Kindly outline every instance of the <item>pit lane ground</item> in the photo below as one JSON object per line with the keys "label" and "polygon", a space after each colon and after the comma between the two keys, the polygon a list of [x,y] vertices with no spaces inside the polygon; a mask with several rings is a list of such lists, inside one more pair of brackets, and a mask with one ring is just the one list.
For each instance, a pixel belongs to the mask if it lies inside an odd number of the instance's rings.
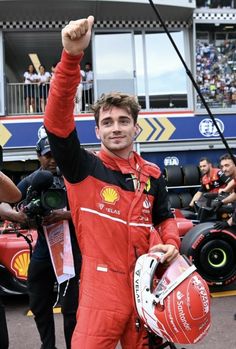
{"label": "pit lane ground", "polygon": [[[182,348],[207,349],[236,349],[236,319],[234,318],[236,311],[236,295],[232,296],[228,296],[212,298],[212,325],[208,334],[200,343],[193,345],[185,345],[177,346],[178,349]],[[28,310],[28,298],[25,296],[8,296],[2,298],[5,304],[10,341],[10,345],[9,349],[40,349],[40,342],[38,333],[32,316],[27,316]],[[57,349],[65,349],[65,345],[63,333],[62,316],[60,312],[60,308],[55,309],[59,312],[55,314],[55,322],[57,342]],[[119,344],[116,349],[121,349]]]}

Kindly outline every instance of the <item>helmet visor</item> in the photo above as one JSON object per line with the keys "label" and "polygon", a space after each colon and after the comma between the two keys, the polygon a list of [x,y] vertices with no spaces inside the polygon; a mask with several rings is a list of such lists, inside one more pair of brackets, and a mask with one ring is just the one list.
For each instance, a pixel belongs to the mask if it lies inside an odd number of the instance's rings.
{"label": "helmet visor", "polygon": [[[161,294],[163,299],[169,294],[168,290],[172,291],[178,285],[191,273],[193,272],[192,266],[188,260],[183,257],[184,256],[179,255],[171,265],[171,268],[167,268],[166,270],[159,280],[156,280],[157,284],[157,285],[153,292],[155,296],[160,297]],[[163,294],[165,294],[165,297],[163,297]],[[195,266],[194,269],[195,271]]]}

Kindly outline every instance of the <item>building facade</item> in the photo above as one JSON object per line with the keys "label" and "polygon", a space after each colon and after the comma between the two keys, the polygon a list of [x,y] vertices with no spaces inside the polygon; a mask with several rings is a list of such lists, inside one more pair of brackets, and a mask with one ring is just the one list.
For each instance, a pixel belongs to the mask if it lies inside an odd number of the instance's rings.
{"label": "building facade", "polygon": [[[35,54],[50,73],[52,65],[59,60],[61,51],[60,34],[61,29],[69,20],[94,15],[95,21],[91,45],[86,52],[82,66],[83,70],[87,62],[91,63],[94,77],[93,88],[93,100],[102,93],[116,90],[136,94],[142,108],[139,121],[140,131],[136,141],[136,148],[148,159],[157,163],[162,167],[169,164],[198,163],[199,158],[203,155],[209,156],[215,163],[221,154],[226,151],[214,122],[207,112],[202,101],[193,85],[192,77],[210,109],[223,136],[227,138],[230,147],[234,150],[236,137],[234,130],[235,124],[236,96],[236,47],[235,24],[236,9],[234,1],[197,1],[193,0],[163,1],[153,1],[157,14],[149,1],[88,1],[69,0],[65,3],[61,0],[39,1],[15,0],[11,1],[0,1],[0,75],[0,142],[4,149],[5,162],[35,160],[34,148],[43,119],[43,111],[38,108],[26,114],[23,75],[31,62],[29,54]],[[87,109],[79,111],[76,115],[76,122],[83,135],[82,143],[86,146],[95,148],[99,146],[93,133],[94,127],[93,117]]]}

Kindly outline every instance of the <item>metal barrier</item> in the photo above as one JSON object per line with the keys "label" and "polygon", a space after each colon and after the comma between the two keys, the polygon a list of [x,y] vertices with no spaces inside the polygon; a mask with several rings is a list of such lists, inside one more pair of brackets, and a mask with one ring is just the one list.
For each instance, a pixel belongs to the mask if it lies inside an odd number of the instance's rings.
{"label": "metal barrier", "polygon": [[[8,83],[7,86],[6,100],[7,109],[6,114],[9,115],[34,114],[32,115],[40,114],[44,114],[46,104],[50,87],[50,83],[40,84]],[[83,87],[83,84],[80,84],[77,89],[75,97],[75,103],[74,114],[85,113],[91,111],[91,106],[93,102],[93,89],[89,90],[85,90]]]}

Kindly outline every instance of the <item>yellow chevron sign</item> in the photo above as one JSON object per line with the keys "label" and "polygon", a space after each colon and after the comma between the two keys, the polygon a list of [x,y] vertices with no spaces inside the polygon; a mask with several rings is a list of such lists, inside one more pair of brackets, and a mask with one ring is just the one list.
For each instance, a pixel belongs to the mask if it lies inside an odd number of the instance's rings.
{"label": "yellow chevron sign", "polygon": [[155,118],[150,117],[148,118],[140,118],[138,122],[138,124],[140,128],[140,132],[137,137],[136,140],[137,142],[154,141],[164,141],[169,140],[171,136],[174,132],[176,128],[175,127],[167,118],[163,117]]}
{"label": "yellow chevron sign", "polygon": [[12,135],[4,125],[0,123],[0,145],[3,146],[6,144],[11,137]]}

